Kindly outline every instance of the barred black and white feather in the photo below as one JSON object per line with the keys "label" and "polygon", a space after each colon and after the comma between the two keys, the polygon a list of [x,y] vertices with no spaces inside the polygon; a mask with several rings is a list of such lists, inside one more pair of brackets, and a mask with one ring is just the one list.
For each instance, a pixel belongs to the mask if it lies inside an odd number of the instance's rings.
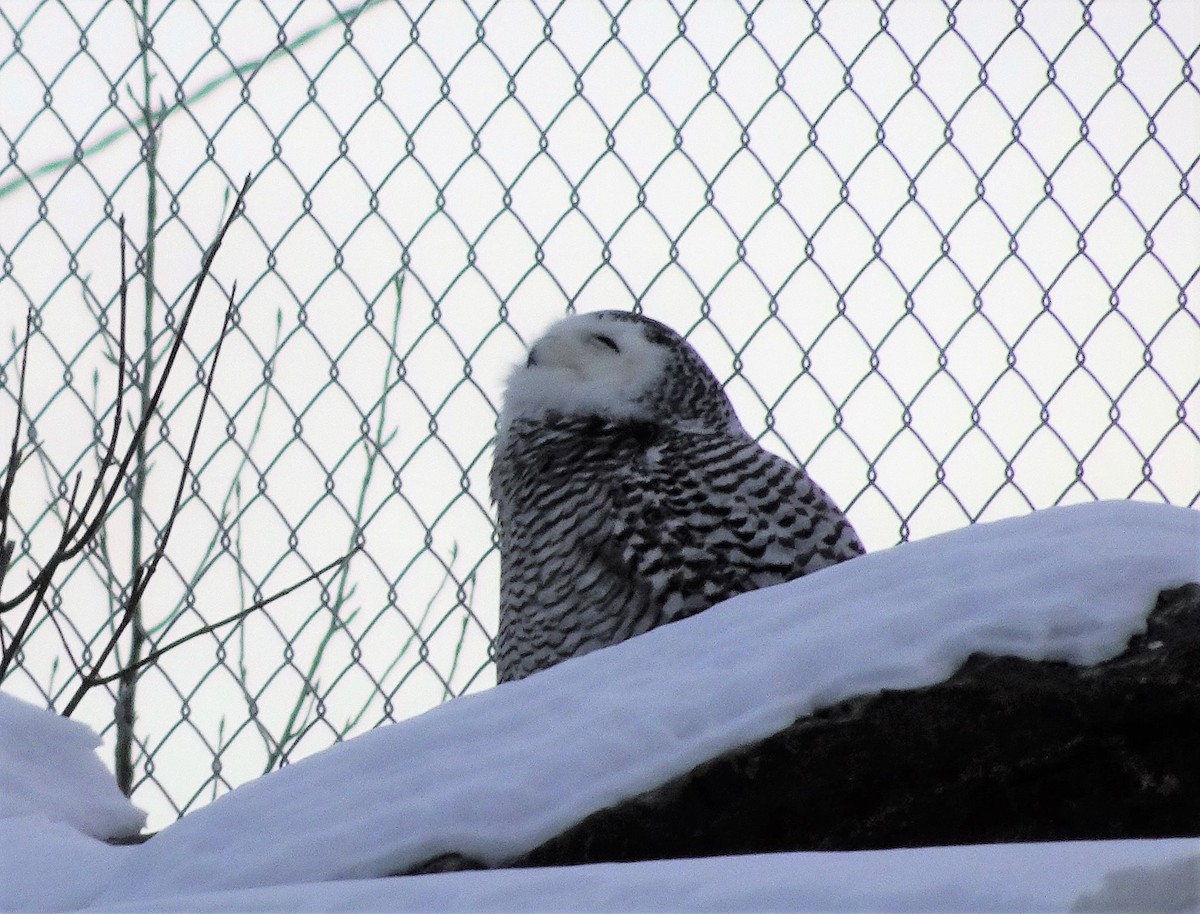
{"label": "barred black and white feather", "polygon": [[662,323],[626,312],[605,311],[568,317],[551,328],[509,380],[491,477],[492,495],[497,507],[502,568],[500,618],[496,652],[499,682],[509,681],[694,614],[736,594],[790,580],[861,554],[864,548],[847,518],[805,471],[762,449],[743,429],[717,379],[689,343]]}

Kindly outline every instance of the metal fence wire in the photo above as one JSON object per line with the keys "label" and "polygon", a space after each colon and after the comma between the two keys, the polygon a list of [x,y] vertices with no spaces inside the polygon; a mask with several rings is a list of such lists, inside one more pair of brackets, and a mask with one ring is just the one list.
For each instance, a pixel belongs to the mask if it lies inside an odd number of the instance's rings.
{"label": "metal fence wire", "polygon": [[[264,771],[494,680],[487,652],[495,628],[498,569],[486,477],[504,373],[548,322],[572,309],[638,308],[683,330],[724,380],[746,424],[767,446],[803,463],[848,511],[872,550],[983,520],[1099,497],[1195,504],[1200,496],[1200,323],[1194,301],[1200,250],[1200,210],[1193,189],[1200,146],[1200,96],[1193,72],[1200,32],[1194,0],[825,0],[369,2],[353,7],[279,0],[45,1],[1,8],[0,127],[7,154],[0,168],[0,311],[9,348],[0,355],[0,431],[15,425],[19,355],[28,348],[23,464],[11,502],[15,555],[7,590],[54,547],[72,479],[92,477],[115,415],[119,216],[132,248],[127,429],[171,339],[203,255],[245,174],[253,177],[243,216],[231,228],[135,473],[123,488],[98,542],[62,572],[3,689],[58,709],[108,636],[134,570],[164,529],[226,297],[237,280],[236,309],[166,560],[145,599],[137,646],[123,637],[106,673],[286,586],[355,546],[363,551],[324,581],[167,653],[126,684],[93,689],[75,714],[101,730],[126,785],[159,826]],[[118,727],[115,701],[134,715]]]}

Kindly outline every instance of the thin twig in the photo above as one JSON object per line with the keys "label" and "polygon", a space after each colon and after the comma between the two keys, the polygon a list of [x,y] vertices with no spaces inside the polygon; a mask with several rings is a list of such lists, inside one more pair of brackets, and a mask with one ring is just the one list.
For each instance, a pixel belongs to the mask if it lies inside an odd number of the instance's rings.
{"label": "thin twig", "polygon": [[[240,531],[240,518],[243,512],[240,496],[240,477],[250,458],[250,454],[261,433],[270,391],[269,384],[264,383],[262,396],[249,441],[242,447],[238,465],[229,475],[235,482],[225,493],[218,512],[218,529],[213,533],[196,565],[196,569],[187,584],[188,591],[194,590],[200,580],[218,560],[213,556],[222,534],[226,532],[226,523],[230,515],[230,503],[237,492],[237,507],[233,524]],[[240,546],[234,549],[234,556],[238,569],[239,604],[245,604],[248,598],[244,584],[246,577]],[[160,640],[168,634],[170,630],[182,617],[179,612],[174,612],[154,630]],[[281,312],[277,311],[275,336],[272,351],[277,350],[281,331]],[[240,545],[240,532],[236,542]]]}
{"label": "thin twig", "polygon": [[[0,490],[0,550],[4,551],[0,561],[0,589],[2,586],[12,552],[12,546],[7,537],[10,512],[10,501],[12,489],[22,456],[19,447],[19,439],[24,408],[24,395],[29,344],[31,339],[33,310],[31,306],[27,311],[25,336],[23,341],[19,374],[16,421],[11,442],[10,453],[3,486]],[[0,601],[0,611],[5,607]]]}
{"label": "thin twig", "polygon": [[[162,115],[155,120],[151,97],[154,75],[150,73],[149,56],[152,36],[149,18],[149,0],[141,0],[141,12],[139,17],[134,0],[127,0],[135,19],[139,23],[138,42],[142,79],[142,100],[134,99],[132,87],[126,83],[126,91],[132,101],[140,107],[146,128],[142,144],[142,154],[146,175],[146,207],[145,240],[141,258],[143,297],[143,344],[140,377],[137,384],[140,408],[146,410],[155,364],[153,323],[156,280],[158,175],[157,164],[162,136]],[[114,713],[115,733],[114,770],[119,788],[128,796],[132,791],[134,727],[137,680],[131,676],[118,686]],[[129,492],[130,520],[130,569],[141,569],[145,523],[145,492],[150,471],[146,435],[136,439],[136,460],[132,469],[132,485]],[[123,610],[131,620],[128,647],[128,660],[135,663],[140,657],[147,638],[140,610],[140,592],[135,590]],[[139,579],[144,589],[150,575],[143,575]]]}
{"label": "thin twig", "polygon": [[127,298],[128,288],[125,219],[123,215],[119,218],[120,246],[119,326],[117,378],[113,425],[108,444],[99,465],[96,477],[79,514],[79,524],[83,524],[103,486],[105,473],[112,466],[122,422],[127,356],[126,330],[127,326]]}
{"label": "thin twig", "polygon": [[273,595],[263,599],[232,615],[216,622],[208,624],[152,652],[139,660],[137,664],[113,674],[103,677],[87,676],[90,685],[102,685],[116,680],[131,670],[150,664],[171,650],[195,638],[242,619],[251,614],[290,594],[326,573],[343,565],[359,552],[362,547],[357,547],[350,552]]}
{"label": "thin twig", "polygon": [[[117,494],[153,418],[168,381],[201,290],[209,274],[216,255],[230,226],[239,213],[251,179],[248,175],[239,191],[232,209],[214,242],[207,251],[187,305],[178,326],[158,383],[150,400],[144,407],[143,412],[123,459],[117,469],[116,476],[97,508],[95,515],[89,523],[82,513],[78,516],[60,546],[26,588],[12,599],[0,602],[0,613],[12,608],[23,602],[40,588],[40,579],[44,576],[52,576],[60,565],[78,555],[97,535]],[[0,667],[0,678],[3,678],[6,667]]]}
{"label": "thin twig", "polygon": [[[227,337],[236,293],[236,282],[232,288],[221,332],[215,345],[212,363],[206,376],[201,404],[180,474],[178,486],[166,525],[159,535],[154,552],[146,563],[138,567],[123,610],[123,617],[94,664],[93,671],[102,666],[129,625],[136,620],[142,597],[166,551],[169,539],[179,512],[182,496],[190,470],[204,415],[210,396],[222,347]],[[83,675],[81,685],[62,713],[68,717],[87,691],[95,684],[91,675]],[[114,678],[126,677],[140,666],[140,660],[125,668]]]}
{"label": "thin twig", "polygon": [[[89,522],[86,509],[102,489],[105,464],[111,462],[111,453],[107,453],[98,473],[101,479],[91,490],[83,508],[74,511],[80,483],[78,477],[70,498],[59,543],[38,573],[31,576],[29,584],[13,599],[0,602],[0,613],[15,608],[31,598],[24,617],[0,656],[0,681],[5,677],[21,648],[32,622],[59,567],[79,554],[101,533],[107,515],[154,416],[184,339],[188,324],[218,251],[233,220],[239,215],[250,181],[248,175],[228,216],[206,254],[152,397],[144,406],[140,420],[114,478]],[[170,520],[150,565],[136,568],[129,591],[130,599],[122,618],[93,668],[93,672],[102,665],[134,617],[137,603],[159,562],[182,496],[182,489],[194,451],[200,424],[198,419]],[[18,398],[18,420],[0,503],[6,522],[10,495],[16,466],[28,345],[32,330],[31,311],[27,316],[27,332],[22,354],[22,366]],[[127,287],[125,263],[122,256],[121,374],[125,367],[125,314]],[[233,306],[232,296],[214,358],[214,365],[227,332]],[[210,395],[213,372],[210,371],[201,407],[200,420]],[[69,705],[72,711],[87,688],[82,686]],[[119,394],[125,388],[122,376],[118,381]],[[89,674],[77,669],[86,684]],[[115,448],[115,433],[110,442],[110,451]],[[120,409],[113,423],[119,422]],[[124,253],[124,234],[122,230],[122,249]]]}
{"label": "thin twig", "polygon": [[[193,290],[178,326],[154,393],[144,410],[134,435],[134,439],[118,469],[118,480],[125,477],[136,450],[134,443],[143,438],[150,423],[156,412],[179,351],[182,347],[187,328],[202,288],[209,274],[216,255],[232,222],[238,216],[251,179],[247,176],[235,200],[235,204],[215,240],[204,257],[201,270],[193,286]],[[90,540],[106,515],[118,488],[115,484],[107,494],[88,530],[65,558],[69,559],[81,551],[85,542]]]}
{"label": "thin twig", "polygon": [[58,564],[58,558],[62,553],[70,535],[70,519],[78,493],[81,477],[79,473],[67,503],[66,517],[59,542],[52,555],[51,562],[36,576],[31,576],[31,587],[33,596],[19,625],[13,634],[11,642],[5,650],[0,661],[0,681],[2,681],[23,644],[29,629],[42,604]]}
{"label": "thin twig", "polygon": [[[113,428],[106,451],[98,469],[96,478],[74,524],[66,519],[66,542],[70,542],[76,536],[103,484],[105,470],[112,464],[121,424],[126,364],[127,278],[124,216],[119,219],[121,260],[121,281],[119,293],[119,355],[116,400]],[[23,347],[18,400],[17,426],[13,439],[13,451],[19,461],[16,449],[23,406],[25,368],[32,315],[32,310],[27,316],[26,342]],[[10,459],[10,471],[6,477],[4,491],[0,495],[0,512],[4,522],[0,526],[0,542],[5,539],[10,491],[15,472]],[[36,578],[26,589],[10,600],[0,602],[0,613],[21,604],[36,588]],[[49,568],[56,557],[52,556],[42,570]],[[64,561],[72,556],[62,556]]]}
{"label": "thin twig", "polygon": [[215,345],[211,364],[204,383],[202,399],[180,475],[173,503],[165,526],[159,535],[155,550],[148,564],[142,591],[135,594],[131,601],[134,608],[155,572],[165,552],[172,530],[177,519],[187,478],[189,474],[205,412],[210,399],[218,362],[226,340],[235,304],[236,282],[232,286],[228,305],[220,334]]}

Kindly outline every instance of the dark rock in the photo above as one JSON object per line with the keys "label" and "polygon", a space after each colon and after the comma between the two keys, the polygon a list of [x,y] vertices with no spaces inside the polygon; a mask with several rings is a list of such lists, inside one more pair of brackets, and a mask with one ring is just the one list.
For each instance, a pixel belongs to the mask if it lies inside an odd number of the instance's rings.
{"label": "dark rock", "polygon": [[802,850],[843,850],[975,843],[1200,835],[1200,584],[1162,593],[1144,634],[1133,638],[1124,654],[1093,667],[975,655],[948,681],[921,689],[884,692],[843,702],[807,717],[762,742],[729,752],[654,790],[597,813],[507,865],[532,866]]}
{"label": "dark rock", "polygon": [[453,852],[439,855],[428,860],[416,867],[401,874],[393,875],[415,875],[454,872],[485,869],[487,865],[477,859]]}
{"label": "dark rock", "polygon": [[120,846],[139,845],[145,843],[157,834],[156,832],[144,833],[145,832],[122,836],[115,836],[104,839],[105,843],[114,846]]}

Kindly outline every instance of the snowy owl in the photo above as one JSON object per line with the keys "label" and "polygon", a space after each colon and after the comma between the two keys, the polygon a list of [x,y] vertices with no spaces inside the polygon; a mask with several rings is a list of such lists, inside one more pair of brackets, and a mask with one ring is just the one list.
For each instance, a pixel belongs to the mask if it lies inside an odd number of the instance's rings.
{"label": "snowy owl", "polygon": [[500,626],[495,650],[499,682],[510,681],[702,611],[731,596],[795,578],[864,553],[863,546],[846,517],[804,471],[761,448],[742,427],[720,383],[692,346],[666,325],[631,312],[605,311],[569,316],[551,327],[508,379],[491,476],[492,496],[497,508],[501,562]]}

